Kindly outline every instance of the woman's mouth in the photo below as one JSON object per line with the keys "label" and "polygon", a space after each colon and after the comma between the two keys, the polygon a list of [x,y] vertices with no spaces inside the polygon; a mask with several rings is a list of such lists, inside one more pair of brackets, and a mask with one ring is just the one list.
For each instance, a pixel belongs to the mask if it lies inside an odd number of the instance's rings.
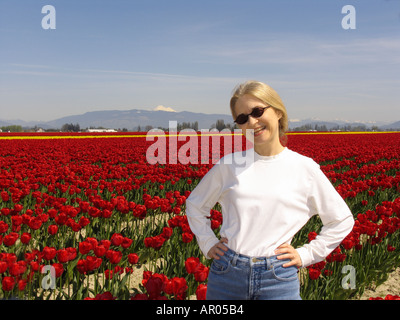
{"label": "woman's mouth", "polygon": [[256,129],[254,129],[254,133],[253,133],[255,137],[261,135],[263,131],[263,129],[264,131],[266,127],[264,126],[262,127],[260,127]]}

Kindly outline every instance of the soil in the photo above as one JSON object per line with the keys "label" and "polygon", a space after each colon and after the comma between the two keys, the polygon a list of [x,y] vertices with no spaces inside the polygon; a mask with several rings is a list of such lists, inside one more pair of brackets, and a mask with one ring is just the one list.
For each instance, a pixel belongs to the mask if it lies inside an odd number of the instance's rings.
{"label": "soil", "polygon": [[360,298],[360,300],[367,300],[370,298],[376,298],[378,297],[385,298],[388,294],[400,296],[400,267],[398,267],[391,273],[390,274],[387,280],[382,284],[378,286],[377,287],[373,285],[368,288],[366,288],[363,294]]}

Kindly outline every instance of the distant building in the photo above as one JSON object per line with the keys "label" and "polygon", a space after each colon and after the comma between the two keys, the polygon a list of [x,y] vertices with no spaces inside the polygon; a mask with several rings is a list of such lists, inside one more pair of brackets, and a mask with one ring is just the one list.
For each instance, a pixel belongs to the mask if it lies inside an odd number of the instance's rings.
{"label": "distant building", "polygon": [[88,132],[118,132],[114,129],[88,129]]}

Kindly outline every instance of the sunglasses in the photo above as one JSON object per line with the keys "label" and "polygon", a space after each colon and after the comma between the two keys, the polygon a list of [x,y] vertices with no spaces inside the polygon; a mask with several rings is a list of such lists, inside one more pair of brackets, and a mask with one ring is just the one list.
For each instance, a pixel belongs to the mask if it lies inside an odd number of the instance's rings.
{"label": "sunglasses", "polygon": [[258,118],[262,116],[265,110],[266,109],[272,106],[268,106],[266,107],[254,107],[251,112],[250,114],[242,114],[238,115],[238,116],[234,122],[240,125],[245,124],[248,120],[249,116],[251,116],[254,118]]}

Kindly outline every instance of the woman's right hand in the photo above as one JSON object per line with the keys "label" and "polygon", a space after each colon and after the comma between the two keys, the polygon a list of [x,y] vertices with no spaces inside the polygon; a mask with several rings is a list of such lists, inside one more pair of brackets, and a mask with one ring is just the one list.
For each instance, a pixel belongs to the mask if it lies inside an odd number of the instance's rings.
{"label": "woman's right hand", "polygon": [[223,237],[224,238],[221,238],[219,242],[210,249],[208,253],[208,256],[213,259],[219,260],[220,259],[219,255],[220,256],[224,255],[224,251],[228,251],[228,247],[223,243],[228,243],[228,239]]}

